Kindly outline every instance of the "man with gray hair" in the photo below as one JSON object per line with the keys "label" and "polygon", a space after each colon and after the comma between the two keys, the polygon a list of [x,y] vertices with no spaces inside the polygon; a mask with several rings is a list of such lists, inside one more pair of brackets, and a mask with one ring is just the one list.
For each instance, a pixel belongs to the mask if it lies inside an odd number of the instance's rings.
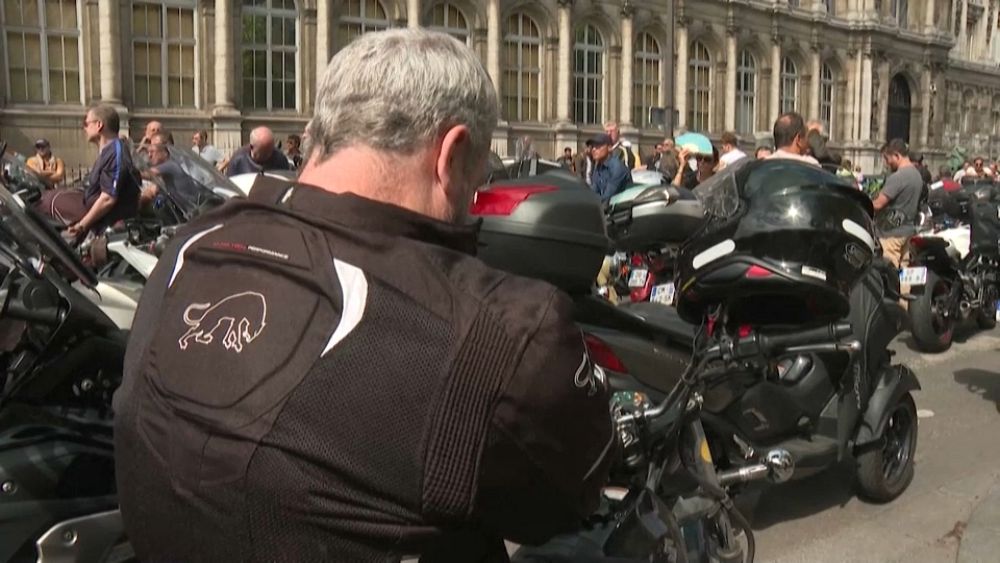
{"label": "man with gray hair", "polygon": [[496,271],[474,258],[476,229],[465,220],[476,189],[483,182],[497,110],[497,94],[475,53],[448,35],[419,28],[364,34],[333,57],[317,90],[315,115],[308,125],[304,167],[296,184],[261,177],[248,197],[194,221],[165,252],[144,290],[130,340],[123,383],[114,400],[118,491],[127,535],[141,561],[396,561],[418,555],[423,562],[507,560],[503,539],[530,544],[576,528],[596,507],[615,447],[603,374],[591,365],[568,298],[550,285]]}
{"label": "man with gray hair", "polygon": [[232,176],[249,173],[260,173],[272,170],[287,170],[291,168],[288,160],[280,151],[276,150],[274,134],[267,126],[261,126],[252,130],[249,137],[249,144],[235,152],[229,162],[226,172],[227,176]]}

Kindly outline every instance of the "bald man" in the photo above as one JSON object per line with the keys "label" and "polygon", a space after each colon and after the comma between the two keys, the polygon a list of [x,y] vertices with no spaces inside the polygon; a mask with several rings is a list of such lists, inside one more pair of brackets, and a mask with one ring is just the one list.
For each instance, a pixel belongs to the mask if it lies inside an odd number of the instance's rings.
{"label": "bald man", "polygon": [[140,142],[140,145],[147,145],[151,143],[153,136],[163,131],[163,126],[161,122],[154,120],[147,123],[144,130],[143,136]]}
{"label": "bald man", "polygon": [[247,173],[259,173],[271,170],[289,170],[290,166],[287,158],[279,151],[275,150],[275,141],[273,132],[267,127],[262,126],[251,130],[249,144],[235,152],[228,165],[226,172],[229,177]]}

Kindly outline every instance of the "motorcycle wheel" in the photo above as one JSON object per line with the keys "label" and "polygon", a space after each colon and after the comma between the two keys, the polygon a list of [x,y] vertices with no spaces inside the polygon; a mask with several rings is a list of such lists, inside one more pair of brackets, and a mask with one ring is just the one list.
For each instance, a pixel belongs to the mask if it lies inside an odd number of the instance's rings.
{"label": "motorcycle wheel", "polygon": [[883,435],[882,447],[865,452],[858,457],[857,476],[861,495],[869,500],[880,503],[890,502],[899,496],[908,488],[914,476],[914,462],[918,433],[918,420],[915,404],[911,394],[908,392],[899,399],[890,412]]}
{"label": "motorcycle wheel", "polygon": [[977,324],[981,329],[990,330],[997,326],[996,309],[998,293],[996,286],[989,285],[984,291],[984,302],[980,308],[976,311],[975,315]]}
{"label": "motorcycle wheel", "polygon": [[928,269],[926,283],[921,294],[917,294],[917,299],[909,303],[909,311],[911,322],[911,332],[918,347],[921,351],[934,353],[946,351],[952,344],[955,322],[954,317],[945,317],[946,300],[950,292],[949,283],[937,276],[935,272]]}

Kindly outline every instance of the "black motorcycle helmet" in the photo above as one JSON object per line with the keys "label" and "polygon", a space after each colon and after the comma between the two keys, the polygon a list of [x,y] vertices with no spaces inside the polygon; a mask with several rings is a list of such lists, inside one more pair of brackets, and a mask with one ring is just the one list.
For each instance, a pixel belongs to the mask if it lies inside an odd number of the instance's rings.
{"label": "black motorcycle helmet", "polygon": [[798,325],[831,322],[848,314],[850,289],[870,265],[875,247],[872,204],[869,198],[842,179],[815,166],[784,158],[750,162],[724,170],[697,188],[694,193],[702,200],[706,216],[705,224],[682,246],[678,258],[678,313],[685,321],[698,325],[715,306],[725,305],[729,322],[755,325]]}

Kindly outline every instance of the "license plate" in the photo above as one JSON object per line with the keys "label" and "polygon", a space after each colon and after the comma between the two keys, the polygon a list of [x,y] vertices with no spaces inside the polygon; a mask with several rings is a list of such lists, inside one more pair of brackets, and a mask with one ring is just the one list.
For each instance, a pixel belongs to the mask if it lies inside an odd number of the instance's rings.
{"label": "license plate", "polygon": [[925,285],[927,278],[927,267],[917,267],[915,268],[905,268],[900,271],[900,283],[905,285],[918,286]]}
{"label": "license plate", "polygon": [[650,298],[651,302],[658,303],[669,306],[673,306],[675,295],[675,287],[674,283],[670,283],[666,284],[658,285],[652,289],[651,297]]}
{"label": "license plate", "polygon": [[636,269],[632,270],[629,278],[628,285],[631,288],[637,288],[644,287],[646,283],[648,275],[648,270],[644,269]]}

